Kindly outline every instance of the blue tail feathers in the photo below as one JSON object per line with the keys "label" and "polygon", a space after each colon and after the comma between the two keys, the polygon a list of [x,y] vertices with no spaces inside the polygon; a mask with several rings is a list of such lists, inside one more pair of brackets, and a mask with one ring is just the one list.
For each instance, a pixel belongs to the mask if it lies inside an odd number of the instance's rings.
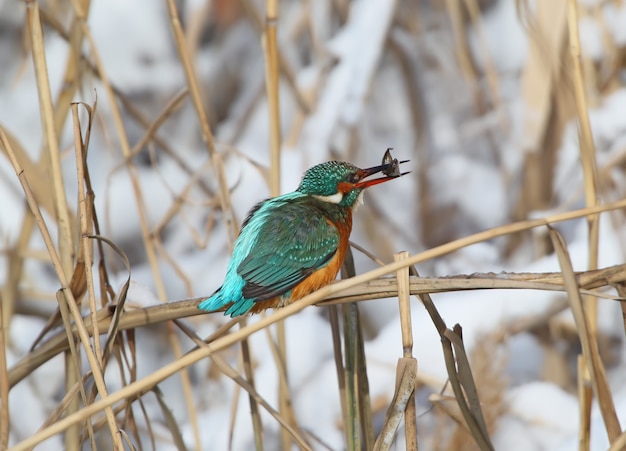
{"label": "blue tail feathers", "polygon": [[254,304],[254,300],[250,299],[246,299],[240,296],[237,301],[228,300],[224,299],[221,287],[209,298],[201,302],[198,306],[199,309],[211,312],[219,311],[230,304],[230,306],[224,313],[225,316],[229,315],[232,317],[239,316],[248,313]]}

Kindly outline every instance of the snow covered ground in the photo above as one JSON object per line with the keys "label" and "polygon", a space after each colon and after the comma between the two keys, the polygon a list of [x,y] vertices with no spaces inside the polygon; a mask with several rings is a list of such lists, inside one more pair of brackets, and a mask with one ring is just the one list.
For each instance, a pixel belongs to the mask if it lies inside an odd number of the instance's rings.
{"label": "snow covered ground", "polygon": [[[368,190],[365,205],[356,213],[352,239],[388,262],[401,249],[415,254],[431,246],[514,221],[582,207],[585,201],[575,116],[564,112],[548,126],[562,134],[542,143],[557,142],[541,164],[553,168],[546,202],[526,202],[526,211],[518,209],[527,187],[524,123],[532,115],[522,91],[522,78],[529,59],[530,25],[523,27],[514,0],[483,2],[480,28],[466,20],[467,34],[459,37],[474,60],[476,79],[459,64],[453,29],[442,2],[353,1],[343,24],[332,0],[288,1],[280,3],[279,44],[299,90],[311,105],[311,113],[303,114],[285,77],[281,82],[281,121],[283,137],[281,191],[294,191],[305,168],[328,159],[348,160],[361,167],[377,165],[386,147],[393,147],[395,157],[412,160],[411,175]],[[91,74],[73,100],[99,103],[88,158],[102,232],[128,253],[133,269],[128,302],[141,305],[210,294],[221,284],[229,257],[228,230],[214,194],[220,189],[189,98],[159,130],[159,135],[199,177],[204,187],[160,146],[148,146],[133,160],[142,193],[137,194],[123,159],[104,86]],[[223,157],[235,220],[240,223],[251,206],[270,195],[266,177],[269,160],[268,122],[261,35],[243,10],[224,1],[202,2],[182,2],[181,18],[196,47],[196,64],[218,149]],[[546,327],[544,332],[524,332],[494,344],[494,367],[502,356],[500,399],[505,410],[496,423],[492,439],[497,450],[572,450],[578,447],[578,406],[575,370],[576,343]],[[143,0],[93,0],[87,24],[110,80],[152,121],[186,82],[171,33],[166,3]],[[287,320],[289,380],[298,424],[335,450],[345,447],[330,326],[322,309],[309,308]],[[0,0],[0,126],[11,133],[34,161],[38,161],[43,138],[32,58],[20,51],[21,28],[25,23],[23,6]],[[469,354],[508,325],[544,312],[565,295],[544,291],[485,290],[432,295],[448,326],[461,323]],[[608,89],[591,91],[589,115],[595,142],[603,202],[623,198],[626,143],[626,94],[623,61],[613,61],[615,72]],[[490,240],[419,266],[420,274],[440,276],[495,271],[541,272],[560,271],[557,257],[541,250],[541,232],[515,243],[509,238]],[[396,362],[402,351],[396,300],[362,302],[371,398],[388,402],[393,395]],[[35,433],[64,394],[63,361],[58,356],[10,391],[11,445]],[[446,377],[439,337],[424,309],[416,300],[411,304],[415,352],[424,386],[417,397],[422,449],[446,449],[446,442],[434,442],[435,420],[427,396],[444,388]],[[224,376],[208,378],[208,361],[190,368],[203,449],[227,449],[235,384]],[[584,55],[606,76],[616,50],[626,47],[626,3],[585,1],[581,3],[581,38]],[[609,342],[608,376],[622,428],[626,418],[624,328],[618,303],[600,299],[598,330]],[[0,249],[10,249],[21,234],[26,207],[20,185],[7,158],[0,157]],[[21,282],[22,298],[52,313],[58,282],[48,262],[27,257]],[[174,360],[164,325],[137,330],[139,378]],[[278,389],[276,367],[264,332],[251,336],[257,391],[276,406]],[[8,368],[26,353],[46,321],[17,308],[9,326]],[[618,214],[601,217],[599,268],[624,263],[624,221]],[[139,210],[155,228],[181,198],[184,205],[160,232],[164,251],[158,256],[161,288],[144,252]],[[69,47],[61,36],[46,27],[46,53],[53,100],[63,86]],[[190,448],[195,444],[178,375],[159,384]],[[582,220],[560,224],[576,271],[588,265],[587,226]],[[60,141],[69,208],[76,209],[77,191],[72,126],[69,119]],[[233,449],[251,449],[253,440],[247,396],[239,395]],[[144,397],[161,449],[174,449],[155,398]],[[593,407],[591,450],[607,449],[609,445],[599,411]],[[224,319],[213,315],[189,320],[201,336],[208,336]],[[263,416],[267,450],[277,447],[279,425],[268,415]],[[126,112],[123,117],[131,148],[146,130]],[[127,276],[122,265],[113,262],[109,270],[117,291]],[[7,284],[11,259],[0,253],[0,287]],[[45,3],[67,28],[71,10]],[[63,449],[62,437],[53,437],[36,449]],[[110,392],[121,386],[114,367],[106,372]],[[364,272],[376,266],[356,252],[357,272]],[[574,321],[566,311],[556,321],[565,331]],[[40,237],[34,232],[30,249],[46,252]],[[487,71],[496,70],[498,103]],[[301,32],[301,21],[310,21],[311,29]],[[223,355],[236,364],[235,351]],[[263,2],[250,2],[261,11]],[[554,125],[565,116],[564,127]]]}

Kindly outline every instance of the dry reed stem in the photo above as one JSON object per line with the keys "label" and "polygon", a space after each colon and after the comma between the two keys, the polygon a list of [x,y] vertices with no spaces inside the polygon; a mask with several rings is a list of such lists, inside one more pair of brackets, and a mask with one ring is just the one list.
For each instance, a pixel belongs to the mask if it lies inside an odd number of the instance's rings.
{"label": "dry reed stem", "polygon": [[567,35],[567,0],[553,0],[549,2],[541,2],[537,3],[536,21],[535,25],[530,31],[534,31],[534,35],[529,35],[528,39],[529,49],[528,61],[524,66],[521,79],[522,92],[526,110],[523,123],[524,150],[535,153],[540,152],[544,140],[552,109],[552,94],[558,68],[557,62]]}
{"label": "dry reed stem", "polygon": [[9,397],[8,368],[7,370],[6,352],[9,343],[8,336],[9,329],[4,327],[3,315],[4,305],[2,302],[2,295],[0,292],[0,449],[7,449],[8,445],[10,428]]}
{"label": "dry reed stem", "polygon": [[[126,165],[129,173],[133,194],[135,198],[141,231],[147,258],[153,275],[157,294],[161,299],[167,299],[166,292],[158,266],[158,262],[155,251],[151,243],[150,238],[151,234],[148,226],[143,195],[136,169],[129,158]],[[92,53],[95,63],[97,69],[105,89],[110,106],[114,124],[124,158],[128,158],[131,154],[131,150],[121,113],[116,101],[116,97],[113,91],[103,64],[90,32],[85,23],[84,31]]]}
{"label": "dry reed stem", "polygon": [[[113,82],[109,81],[113,91],[131,117],[140,125],[147,130],[150,128],[150,122],[145,118],[143,114]],[[176,153],[167,142],[157,135],[155,131],[152,137],[153,141],[188,174],[192,174],[193,170],[187,163],[187,162]],[[40,9],[41,16],[49,26],[71,45],[71,34],[67,33],[60,22],[50,13],[43,6]],[[89,61],[85,55],[81,53],[81,62],[85,64],[85,69],[89,71],[91,75],[100,78],[97,67]],[[63,90],[57,103],[59,103],[68,97],[68,105],[72,100]],[[199,186],[207,193],[211,192],[203,180],[199,180]],[[82,21],[76,23],[82,27]],[[59,112],[57,110],[57,116],[61,116]]]}
{"label": "dry reed stem", "polygon": [[83,262],[87,287],[91,317],[93,326],[93,334],[94,352],[99,361],[100,366],[104,368],[102,359],[103,355],[100,340],[100,332],[97,323],[97,305],[93,277],[93,248],[91,240],[88,236],[92,234],[92,224],[91,217],[92,205],[88,205],[86,195],[85,182],[86,160],[88,148],[89,132],[92,122],[92,109],[88,105],[83,104],[88,114],[88,124],[85,142],[83,142],[82,133],[78,110],[78,104],[74,103],[71,107],[73,119],[75,152],[76,160],[78,191],[78,201],[81,237],[82,253],[85,262]]}
{"label": "dry reed stem", "polygon": [[[50,188],[51,184],[50,177],[50,172],[48,168],[31,160],[28,152],[12,134],[8,130],[3,129],[7,145],[10,145],[20,164],[29,180],[34,180],[31,188],[35,196],[38,200],[40,207],[56,220],[55,208]],[[25,240],[27,245],[31,235],[24,236],[20,236],[20,240]],[[7,159],[9,158],[5,146],[1,147]],[[28,250],[26,245],[22,251]]]}
{"label": "dry reed stem", "polygon": [[[478,274],[432,278],[420,278],[412,277],[410,281],[411,295],[452,291],[484,289],[521,289],[559,291],[565,291],[560,273],[539,273],[502,274]],[[119,329],[124,330],[156,324],[165,321],[204,314],[196,308],[205,297],[188,300],[177,301],[146,308],[128,310],[119,321]],[[397,293],[398,287],[396,280],[392,278],[371,280],[322,300],[319,304],[331,306],[335,304],[393,297]],[[67,348],[67,337],[62,333],[58,333],[12,367],[9,373],[9,379],[11,387],[48,360]],[[577,274],[580,286],[592,289],[604,286],[615,286],[626,281],[626,265],[620,265]],[[544,321],[540,319],[531,319],[506,328],[514,333],[533,327],[536,321]],[[112,323],[110,310],[99,310],[98,319],[104,329]],[[558,305],[548,309],[545,314],[547,318],[563,309]],[[85,323],[89,331],[91,326],[88,317]]]}
{"label": "dry reed stem", "polygon": [[[286,348],[280,349],[278,345],[278,340],[275,342],[272,336],[270,328],[266,329],[266,336],[274,361],[278,375],[279,391],[279,396],[284,396],[284,400],[279,398],[279,408],[281,405],[281,401],[284,402],[280,414],[298,434],[303,435],[303,431],[299,427],[293,407],[293,404],[290,395],[289,389],[287,367]],[[277,333],[282,331],[283,335],[285,331],[284,328],[278,328]],[[285,340],[286,334],[283,338],[283,344],[286,344]],[[281,391],[285,392],[281,395]],[[279,324],[284,324],[284,322]]]}
{"label": "dry reed stem", "polygon": [[[174,444],[178,450],[186,450],[185,442],[175,417],[172,411],[166,403],[162,392],[157,386],[152,390],[155,395],[157,401],[165,420],[165,424],[171,432]],[[134,446],[132,441],[128,439],[127,442],[131,450]],[[150,437],[154,437],[154,433],[150,433]],[[153,449],[156,447],[153,441]]]}
{"label": "dry reed stem", "polygon": [[54,111],[50,89],[43,37],[43,32],[39,14],[38,4],[32,0],[28,0],[26,4],[27,18],[32,47],[32,54],[36,77],[39,103],[45,145],[48,156],[52,186],[52,192],[58,229],[58,241],[60,262],[66,274],[71,273],[73,263],[74,249],[69,211],[66,199],[60,157],[61,153],[59,148],[57,135],[54,120]]}
{"label": "dry reed stem", "polygon": [[[579,40],[577,2],[573,0],[568,0],[568,15],[570,46],[573,65],[573,72],[574,90],[579,126],[581,164],[583,169],[585,198],[587,206],[598,206],[597,186],[598,188],[597,169],[595,155],[595,148],[588,111],[581,60],[581,45]],[[599,216],[591,215],[587,218],[589,229],[589,264],[588,269],[596,269],[598,264],[599,228]],[[591,332],[595,333],[597,326],[597,302],[592,297],[587,303]]]}
{"label": "dry reed stem", "polygon": [[[347,400],[347,393],[344,375],[345,369],[343,363],[343,358],[341,338],[341,330],[337,305],[328,305],[329,320],[331,328],[331,333],[333,345],[333,353],[337,378],[341,414],[341,418],[347,418],[348,413]],[[348,428],[344,427],[343,429],[344,433],[345,443],[349,443],[350,437],[349,438]]]}
{"label": "dry reed stem", "polygon": [[[411,321],[410,300],[409,273],[407,268],[403,268],[397,272],[398,290],[400,321],[402,339],[403,357],[412,357],[413,342]],[[409,253],[405,251],[394,255],[394,261],[398,262],[407,259],[409,255]]]}
{"label": "dry reed stem", "polygon": [[[150,123],[141,139],[133,146],[129,156],[125,157],[125,161],[119,164],[119,168],[131,158],[139,154],[142,150],[149,142],[154,140],[154,136],[163,123],[181,106],[183,100],[185,99],[189,92],[187,88],[183,88],[176,94],[169,101],[154,121]],[[116,166],[111,172],[115,171],[117,168]]]}
{"label": "dry reed stem", "polygon": [[[214,137],[210,127],[207,114],[204,108],[200,87],[189,50],[179,18],[174,0],[166,0],[170,20],[177,50],[183,67],[192,101],[196,111],[202,132],[203,139],[207,147],[210,159],[214,161],[216,153]],[[235,241],[236,231],[232,217],[232,212],[226,199],[226,192],[222,188],[218,194],[224,217],[225,215],[230,245]],[[215,164],[215,170],[219,180],[225,179],[222,165]],[[226,217],[230,216],[230,220]]]}
{"label": "dry reed stem", "polygon": [[[116,98],[110,83],[103,64],[88,27],[84,23],[84,33],[87,39],[94,58],[95,64],[106,91],[123,155],[127,162],[127,167],[136,202],[142,236],[147,257],[153,276],[159,299],[167,299],[164,283],[160,273],[155,249],[151,241],[151,233],[148,226],[144,200],[136,169],[129,158],[131,151],[120,111],[116,102]],[[193,401],[190,395],[191,389],[188,376],[182,375],[182,382],[184,386],[185,399],[194,434],[196,446],[200,447],[200,436],[197,421],[193,421],[197,418]],[[174,351],[178,346],[176,335],[169,334]],[[192,89],[192,98],[198,93]]]}
{"label": "dry reed stem", "polygon": [[[390,449],[392,445],[402,418],[409,407],[410,403],[414,403],[414,396],[417,380],[416,366],[409,363],[409,359],[400,358],[396,370],[396,384],[393,398],[389,406],[383,427],[374,445],[374,451],[386,451]],[[415,441],[415,446],[407,449],[417,450],[417,441]]]}
{"label": "dry reed stem", "polygon": [[0,291],[0,306],[3,310],[3,320],[0,325],[4,329],[9,330],[14,309],[17,303],[19,287],[23,272],[25,259],[27,258],[26,253],[33,229],[35,224],[33,216],[26,214],[23,218],[18,238],[14,246],[7,250],[7,258],[11,263],[9,266],[5,284]]}
{"label": "dry reed stem", "polygon": [[[249,399],[251,420],[253,428],[255,447],[257,451],[263,450],[263,432],[262,421],[257,401],[253,395],[249,392]],[[248,383],[255,388],[254,367],[248,341],[247,339],[240,342],[241,358],[243,367],[243,371]],[[240,329],[245,327],[247,323],[247,319],[244,319],[239,325]],[[233,419],[236,417],[236,412],[233,410]],[[231,433],[234,435],[234,428]],[[233,404],[233,409],[237,407]]]}
{"label": "dry reed stem", "polygon": [[[221,372],[232,380],[240,387],[254,397],[258,404],[262,405],[266,410],[281,426],[287,430],[301,449],[311,449],[309,445],[298,430],[294,429],[274,408],[272,408],[268,401],[259,394],[254,387],[254,385],[249,383],[218,354],[212,354],[211,359]],[[196,333],[181,322],[176,321],[176,323],[186,335],[190,337],[195,342],[197,346],[202,347],[207,345]]]}
{"label": "dry reed stem", "polygon": [[[573,0],[568,0],[568,17],[570,48],[573,66],[574,93],[579,125],[580,151],[580,159],[583,172],[585,197],[586,205],[593,206],[598,204],[597,188],[598,184],[595,156],[595,148],[589,119],[583,74],[581,48],[579,37],[577,2]],[[604,373],[598,374],[595,368],[583,368],[593,362],[587,354],[580,364],[583,370],[578,373],[580,389],[580,424],[588,429],[579,431],[581,435],[581,444],[589,443],[591,406],[592,399],[590,383],[584,381],[591,375],[591,385],[598,397],[600,393],[597,379]],[[598,265],[599,230],[599,215],[592,215],[587,218],[589,231],[589,256],[588,269],[596,269]],[[597,349],[596,337],[597,331],[597,301],[595,297],[585,296],[585,312],[589,330],[585,328],[581,329],[577,322],[577,328],[580,334],[590,334],[589,338]],[[614,410],[611,397],[610,405],[606,405],[607,401],[599,399],[603,417],[610,441],[614,440],[613,434],[619,434],[620,431],[614,431],[616,421],[619,428],[617,417],[613,418],[608,410]],[[603,393],[610,398],[611,393]],[[586,349],[583,343],[583,351]]]}
{"label": "dry reed stem", "polygon": [[[101,242],[108,244],[118,255],[122,260],[127,273],[127,277],[115,299],[116,304],[111,316],[111,320],[107,326],[107,337],[104,348],[103,361],[106,365],[110,356],[112,355],[114,348],[120,329],[120,322],[123,317],[125,311],[124,307],[126,302],[128,289],[129,289],[131,272],[128,258],[117,245],[108,239],[97,235],[89,236],[89,238],[97,240],[101,256],[103,255],[103,250]],[[102,293],[103,300],[107,299],[106,293]],[[101,280],[101,284],[108,283],[108,280]]]}
{"label": "dry reed stem", "polygon": [[[135,106],[121,90],[114,85],[112,85],[113,92],[121,102],[128,114],[140,125],[147,130],[151,128],[151,122],[147,120],[140,110]],[[158,129],[151,134],[151,140],[164,151],[166,155],[176,162],[181,169],[188,174],[193,174],[194,170],[185,160],[183,157],[179,156],[169,144],[169,143],[158,135]],[[205,193],[212,194],[212,190],[208,186],[203,180],[199,180],[198,185]],[[169,114],[168,108],[172,105],[172,109],[177,107],[173,106],[175,102],[174,98],[164,109],[162,115],[166,115],[165,110]],[[97,74],[97,69],[94,68],[93,71]]]}
{"label": "dry reed stem", "polygon": [[[43,31],[39,14],[38,2],[26,1],[27,20],[39,100],[39,109],[41,117],[45,149],[41,156],[41,161],[46,162],[49,167],[52,185],[51,189],[55,215],[57,222],[57,239],[59,263],[66,274],[70,274],[72,270],[74,255],[73,237],[69,212],[66,198],[62,173],[60,152],[54,114],[54,110],[50,88],[43,38]],[[77,360],[79,353],[65,354],[65,387],[67,391],[80,380],[76,376],[80,371],[80,361]],[[79,427],[74,427],[66,430],[65,441],[69,451],[78,450]],[[74,398],[68,406],[67,413],[77,412],[80,407],[78,398]],[[67,318],[63,318],[68,326]]]}
{"label": "dry reed stem", "polygon": [[[157,383],[175,373],[179,367],[188,366],[203,358],[205,353],[209,355],[219,350],[229,346],[237,342],[241,335],[246,334],[248,335],[262,329],[276,320],[292,314],[306,307],[296,303],[277,311],[269,317],[263,319],[259,322],[237,332],[222,338],[210,344],[206,350],[196,350],[184,356],[179,360],[161,369],[149,376],[123,388],[119,391],[110,395],[105,399],[99,400],[83,409],[81,414],[86,417],[97,413],[106,406],[114,404],[119,401],[142,392],[152,385]],[[63,431],[67,425],[81,420],[81,415],[74,415],[73,417],[64,419],[52,426],[52,429],[45,429],[40,435],[34,436],[17,445],[14,449],[26,449],[59,432]],[[329,292],[336,293],[337,291],[329,286],[320,293],[319,291],[311,295],[305,302],[309,302],[311,298],[320,299]],[[339,284],[352,286],[349,279]],[[145,319],[145,311],[141,311],[139,316]],[[140,325],[143,321],[138,321],[133,327]],[[357,278],[364,279],[365,274]],[[233,320],[230,324],[237,322]],[[623,270],[618,272],[623,274]]]}
{"label": "dry reed stem", "polygon": [[[188,371],[183,371],[179,374],[181,379],[181,386],[185,400],[189,417],[189,423],[192,429],[196,449],[202,449],[202,444],[197,411],[195,407],[195,400],[193,392],[191,377]],[[180,358],[183,354],[179,339],[175,332],[173,324],[168,322],[167,325],[167,331],[174,358]]]}
{"label": "dry reed stem", "polygon": [[343,418],[343,426],[346,430],[347,443],[346,443],[347,449],[369,449],[364,447],[360,426],[365,424],[361,417],[359,390],[359,369],[357,349],[359,345],[357,334],[357,330],[360,325],[357,309],[351,304],[341,306],[341,315],[343,327],[343,340],[344,350],[343,355],[344,361],[342,378],[343,376],[346,398],[345,402],[346,408],[346,417]]}
{"label": "dry reed stem", "polygon": [[[520,149],[524,154],[524,165],[522,169],[522,189],[518,195],[515,216],[524,219],[529,213],[538,209],[550,208],[553,197],[554,174],[556,169],[556,154],[565,125],[570,118],[570,92],[566,90],[569,80],[562,62],[567,34],[567,0],[554,0],[547,2],[538,2],[532,12],[528,10],[527,0],[517,0],[518,17],[527,17],[527,39],[529,50],[528,58],[522,70],[521,86],[525,112],[521,122]],[[518,244],[514,241],[512,247]]]}
{"label": "dry reed stem", "polygon": [[[618,295],[622,297],[626,297],[626,283],[616,283],[618,284],[614,285],[617,291]],[[620,305],[622,313],[622,322],[625,334],[626,332],[626,303],[622,302]]]}
{"label": "dry reed stem", "polygon": [[579,418],[578,441],[578,449],[582,451],[585,450],[590,450],[590,444],[591,440],[590,436],[592,403],[592,397],[591,380],[585,359],[583,355],[579,354],[577,360],[577,393],[580,407]]}
{"label": "dry reed stem", "polygon": [[173,0],[166,0],[170,23],[173,33],[177,50],[182,63],[193,104],[199,119],[203,138],[211,157],[216,151],[214,137],[210,127],[207,114],[202,101],[202,95],[199,82],[196,75],[192,58],[189,52],[189,47],[180,22],[176,5]]}
{"label": "dry reed stem", "polygon": [[[102,398],[106,398],[107,392],[102,371],[91,346],[89,335],[85,328],[78,305],[69,287],[69,282],[59,256],[56,251],[51,237],[36,200],[33,195],[28,182],[10,146],[2,129],[0,129],[0,139],[8,154],[12,165],[24,191],[29,206],[36,219],[40,232],[50,256],[62,288],[57,293],[57,297],[70,342],[73,345],[73,337],[67,312],[63,314],[66,308],[71,314],[77,329],[78,334],[89,363],[92,369],[95,384]],[[105,411],[113,440],[117,449],[122,449],[113,413],[108,406]],[[79,411],[69,415],[79,415]],[[77,352],[72,353],[77,356]]]}
{"label": "dry reed stem", "polygon": [[[343,372],[340,376],[343,384],[345,397],[345,415],[342,419],[346,435],[346,449],[364,449],[363,440],[360,427],[364,422],[361,416],[359,390],[359,362],[358,347],[363,344],[359,340],[358,331],[361,326],[358,307],[354,305],[341,305],[341,318],[343,337],[342,368]],[[340,273],[341,279],[348,279],[355,276],[353,255],[350,248],[348,248]]]}
{"label": "dry reed stem", "polygon": [[478,79],[473,61],[472,60],[467,41],[465,37],[466,32],[464,22],[461,0],[445,0],[445,5],[452,25],[452,29],[455,46],[455,51],[462,74],[468,83],[471,90],[475,92],[477,87]]}
{"label": "dry reed stem", "polygon": [[280,194],[280,161],[281,139],[280,114],[279,89],[279,76],[277,40],[278,5],[276,0],[266,0],[266,9],[265,26],[262,41],[265,58],[265,68],[266,90],[268,102],[269,136],[270,158],[270,192],[271,196],[276,196]]}
{"label": "dry reed stem", "polygon": [[613,400],[603,364],[600,358],[596,336],[590,326],[590,322],[583,304],[582,297],[578,289],[578,285],[564,241],[560,234],[554,228],[549,228],[550,234],[562,271],[571,307],[587,367],[590,371],[592,386],[600,408],[610,442],[615,441],[622,431],[616,414]]}
{"label": "dry reed stem", "polygon": [[[462,338],[462,330],[460,325],[456,324],[453,330],[449,329],[437,309],[429,294],[422,294],[420,298],[437,331],[440,336],[444,359],[449,382],[466,425],[480,449],[484,451],[493,449],[488,433],[476,390],[476,388]],[[409,268],[412,274],[417,275],[417,271],[413,265]]]}
{"label": "dry reed stem", "polygon": [[[430,293],[484,289],[525,289],[532,290],[565,291],[560,273],[502,273],[498,274],[478,274],[432,278],[410,277],[410,291],[412,295]],[[146,308],[127,310],[119,320],[119,330],[125,330],[157,324],[166,321],[205,314],[196,307],[205,297],[187,300],[175,301]],[[363,283],[322,300],[318,304],[332,306],[343,303],[394,297],[397,293],[399,287],[395,278],[380,278]],[[9,372],[9,382],[11,387],[17,383],[48,360],[67,349],[67,337],[63,332],[59,332],[13,366]],[[614,286],[626,282],[626,265],[619,265],[604,269],[576,274],[581,287],[596,288],[604,286]],[[564,309],[558,301],[545,312],[545,316],[533,317],[526,320],[516,320],[514,324],[506,326],[506,330],[513,334],[531,328]],[[98,320],[104,329],[110,326],[112,322],[110,310],[106,309],[98,311]],[[86,329],[91,330],[90,318],[86,318]]]}
{"label": "dry reed stem", "polygon": [[626,431],[625,431],[620,434],[620,435],[611,445],[609,449],[609,451],[623,451],[626,447]]}
{"label": "dry reed stem", "polygon": [[[462,331],[460,325],[454,325],[454,330],[446,329],[443,334],[451,344],[454,351],[454,359],[450,358],[446,358],[446,364],[450,378],[450,382],[455,393],[456,398],[470,433],[476,441],[477,445],[483,450],[493,450],[493,446],[490,440],[485,419],[483,414],[474,379],[472,372],[462,339]],[[452,377],[451,369],[456,372],[455,377]]]}
{"label": "dry reed stem", "polygon": [[[55,113],[55,127],[57,132],[57,136],[61,136],[64,124],[66,121],[69,109],[76,93],[81,85],[81,71],[85,65],[85,61],[82,54],[82,47],[84,39],[82,24],[87,21],[90,4],[90,0],[75,0],[71,2],[74,13],[67,37],[69,48],[69,53],[63,80],[63,84],[57,97]],[[52,14],[44,14],[44,9],[40,13],[43,19],[47,21],[47,18]]]}
{"label": "dry reed stem", "polygon": [[[347,415],[343,420],[348,434],[347,448],[352,449],[372,449],[375,443],[375,435],[373,429],[372,413],[363,334],[363,326],[358,304],[351,303],[342,305],[344,348],[344,371]],[[341,270],[341,278],[353,278],[356,274],[352,250],[348,247]]]}
{"label": "dry reed stem", "polygon": [[499,117],[502,130],[507,131],[510,127],[506,112],[505,106],[502,99],[498,74],[490,54],[488,43],[485,33],[481,16],[480,9],[476,0],[464,0],[465,6],[468,12],[480,44],[485,67],[485,73],[491,94],[491,103],[493,107],[497,112]]}
{"label": "dry reed stem", "polygon": [[[239,398],[241,391],[239,386],[236,386],[231,401],[230,415],[229,420],[228,448],[229,450],[233,449],[233,444],[235,433],[235,427],[237,416],[237,407],[239,404]],[[241,366],[241,361],[239,361],[237,365]],[[241,368],[238,373],[239,375],[241,372]]]}
{"label": "dry reed stem", "polygon": [[[275,55],[275,60],[278,66],[277,70],[284,76],[288,86],[292,92],[295,99],[301,111],[308,114],[312,111],[311,103],[307,97],[302,93],[297,85],[294,71],[289,63],[285,58],[276,40]],[[250,18],[254,26],[261,32],[267,32],[267,17],[278,17],[278,3],[274,0],[266,0],[266,21],[264,22],[262,16],[253,3],[249,0],[241,0],[242,6]],[[272,14],[275,10],[276,14]],[[274,5],[269,4],[274,3]]]}
{"label": "dry reed stem", "polygon": [[[279,86],[279,67],[277,37],[278,11],[278,4],[276,0],[265,0],[265,18],[264,31],[262,35],[262,45],[265,58],[265,82],[268,106],[270,162],[270,193],[272,197],[280,194],[281,156],[281,136]],[[284,322],[276,323],[277,344],[277,353],[275,357],[275,362],[278,369],[279,379],[279,412],[294,425],[296,424],[295,418],[290,397],[286,364],[287,354],[286,335]],[[292,439],[282,428],[280,433],[282,449],[290,449]]]}

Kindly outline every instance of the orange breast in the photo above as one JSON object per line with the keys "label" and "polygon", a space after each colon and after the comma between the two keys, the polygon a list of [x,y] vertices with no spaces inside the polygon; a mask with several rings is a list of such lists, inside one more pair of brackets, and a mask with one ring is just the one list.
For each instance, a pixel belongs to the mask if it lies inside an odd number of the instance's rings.
{"label": "orange breast", "polygon": [[350,213],[344,223],[335,224],[327,220],[329,224],[337,227],[339,232],[340,238],[338,249],[326,266],[313,273],[292,289],[290,297],[286,299],[279,297],[256,303],[250,310],[251,313],[258,313],[267,309],[281,307],[289,304],[329,284],[334,281],[342,266],[349,243],[349,238],[353,221]]}

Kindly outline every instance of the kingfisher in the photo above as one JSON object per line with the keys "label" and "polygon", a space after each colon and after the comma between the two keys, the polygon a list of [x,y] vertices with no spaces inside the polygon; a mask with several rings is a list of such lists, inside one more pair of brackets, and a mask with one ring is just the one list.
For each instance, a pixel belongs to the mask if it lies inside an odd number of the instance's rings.
{"label": "kingfisher", "polygon": [[[398,171],[398,164],[406,162],[391,158],[388,150],[381,165],[365,169],[361,169],[347,162],[331,161],[319,164],[306,171],[296,191],[265,200],[257,204],[251,209],[243,223],[230,260],[223,285],[210,297],[199,304],[199,309],[212,312],[223,311],[232,317],[264,311],[269,308],[283,307],[334,281],[343,263],[349,243],[353,210],[361,203],[364,189],[393,179],[405,174]],[[365,180],[369,176],[383,172],[383,177]]]}

